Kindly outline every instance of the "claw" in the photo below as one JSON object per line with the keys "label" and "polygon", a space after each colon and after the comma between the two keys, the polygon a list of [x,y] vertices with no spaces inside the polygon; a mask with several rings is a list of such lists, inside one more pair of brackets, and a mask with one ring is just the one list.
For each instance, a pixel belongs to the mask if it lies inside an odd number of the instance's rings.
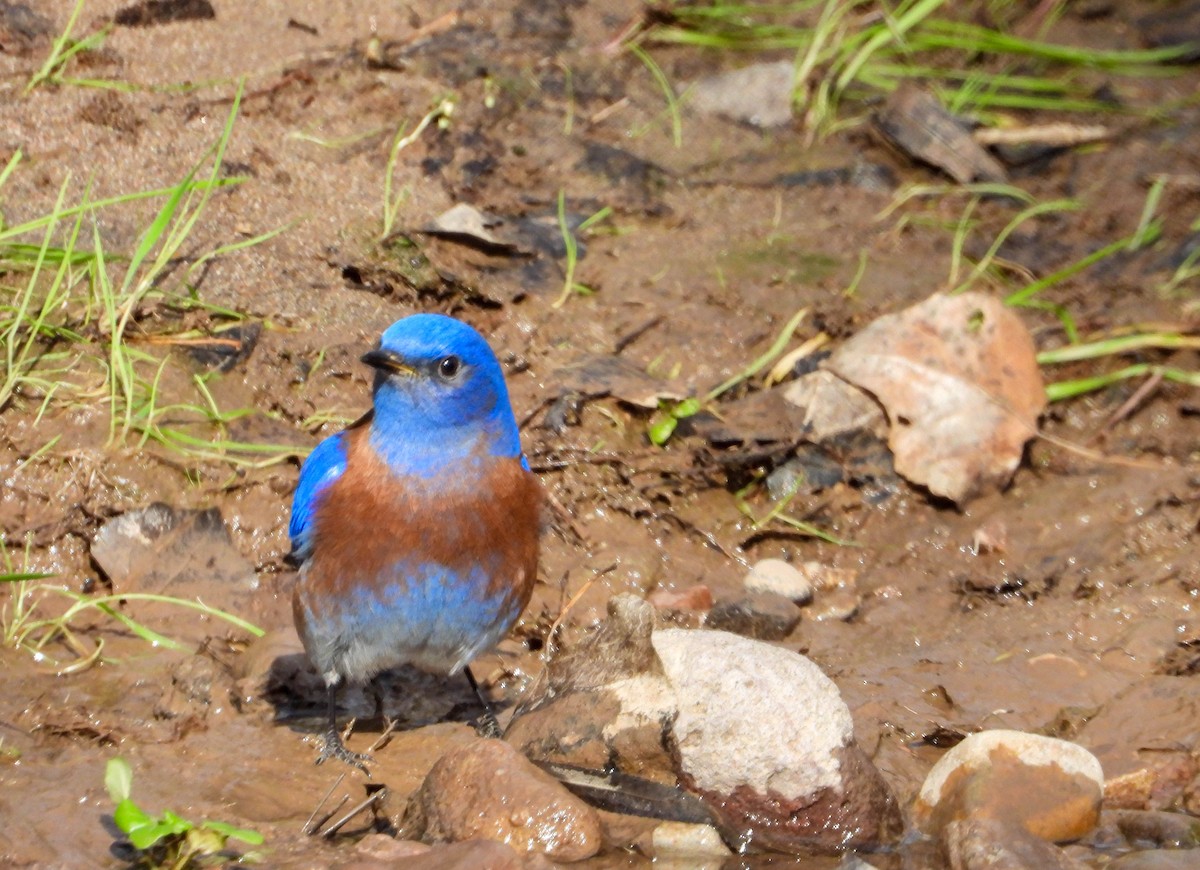
{"label": "claw", "polygon": [[319,765],[330,759],[338,760],[357,768],[363,772],[369,777],[371,773],[365,764],[374,763],[374,758],[367,754],[353,752],[345,746],[339,733],[331,728],[324,736],[321,750],[315,763]]}
{"label": "claw", "polygon": [[488,708],[476,721],[473,725],[478,736],[486,738],[500,738],[504,735],[496,718]]}
{"label": "claw", "polygon": [[479,736],[487,738],[499,738],[503,736],[503,732],[493,712],[489,702],[482,692],[468,665],[463,672],[471,688],[483,709],[482,715],[476,720],[475,727],[476,732]]}

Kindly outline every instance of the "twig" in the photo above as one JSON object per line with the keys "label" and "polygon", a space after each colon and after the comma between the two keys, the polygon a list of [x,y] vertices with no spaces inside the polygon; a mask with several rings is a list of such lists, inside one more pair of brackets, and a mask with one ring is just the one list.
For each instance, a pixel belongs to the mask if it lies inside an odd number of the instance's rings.
{"label": "twig", "polygon": [[549,505],[558,516],[561,522],[563,522],[575,538],[577,543],[585,547],[589,547],[589,542],[577,526],[572,515],[567,509],[549,489],[544,489],[546,500]]}
{"label": "twig", "polygon": [[618,338],[614,345],[613,355],[619,355],[629,346],[640,338],[647,332],[660,324],[664,319],[662,315],[656,315],[644,323],[622,336]]}
{"label": "twig", "polygon": [[383,731],[370,747],[366,751],[367,755],[373,753],[384,746],[390,741],[390,737],[398,730],[398,719],[384,717],[386,724]]}
{"label": "twig", "polygon": [[614,562],[602,569],[596,570],[593,574],[567,602],[561,609],[546,635],[546,642],[544,648],[543,659],[547,662],[553,649],[555,636],[564,619],[569,612],[597,579],[613,571],[618,567],[618,563]]}
{"label": "twig", "polygon": [[342,772],[330,787],[321,800],[310,815],[302,828],[302,833],[309,835],[313,834],[348,800],[348,796],[344,796],[343,798],[335,808],[322,818],[321,822],[312,827],[312,821],[333,792],[342,782],[345,778],[346,774]]}
{"label": "twig", "polygon": [[1067,147],[1099,141],[1110,138],[1114,135],[1113,131],[1098,125],[1080,125],[1065,123],[1057,123],[1014,128],[984,128],[977,130],[971,136],[979,145],[1018,145],[1032,142],[1053,147]]}
{"label": "twig", "polygon": [[389,793],[387,787],[383,787],[368,796],[368,797],[354,807],[344,816],[324,831],[322,836],[329,839],[348,822],[370,805],[379,801]]}
{"label": "twig", "polygon": [[1141,404],[1148,397],[1156,390],[1163,380],[1163,374],[1161,370],[1155,370],[1122,405],[1112,413],[1087,443],[1091,444],[1097,441],[1119,422],[1131,415]]}

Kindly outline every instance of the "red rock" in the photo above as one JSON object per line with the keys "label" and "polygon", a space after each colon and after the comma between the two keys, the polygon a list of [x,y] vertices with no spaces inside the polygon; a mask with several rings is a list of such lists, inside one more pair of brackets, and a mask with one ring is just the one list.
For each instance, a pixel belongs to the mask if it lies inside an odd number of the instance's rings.
{"label": "red rock", "polygon": [[600,821],[596,811],[502,740],[478,740],[447,753],[434,766],[410,806],[409,816],[420,816],[425,840],[454,842],[482,838],[507,844],[519,852],[538,852],[558,861],[577,861],[597,854],[602,844]]}
{"label": "red rock", "polygon": [[709,611],[713,605],[713,597],[711,591],[706,585],[699,584],[683,589],[674,589],[658,588],[646,598],[658,610]]}

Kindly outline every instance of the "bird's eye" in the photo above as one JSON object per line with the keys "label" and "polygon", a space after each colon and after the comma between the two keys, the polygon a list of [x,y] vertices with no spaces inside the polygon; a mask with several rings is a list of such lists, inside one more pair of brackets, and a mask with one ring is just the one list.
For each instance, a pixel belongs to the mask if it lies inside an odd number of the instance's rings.
{"label": "bird's eye", "polygon": [[458,356],[450,355],[441,359],[438,364],[438,373],[444,379],[449,380],[454,378],[459,372],[461,368],[461,361]]}

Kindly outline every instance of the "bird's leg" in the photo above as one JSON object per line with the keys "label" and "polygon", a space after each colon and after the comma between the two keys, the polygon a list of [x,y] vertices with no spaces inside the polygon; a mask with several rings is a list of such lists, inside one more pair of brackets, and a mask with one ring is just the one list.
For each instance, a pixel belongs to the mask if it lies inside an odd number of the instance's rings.
{"label": "bird's leg", "polygon": [[477,721],[475,727],[478,734],[483,737],[500,738],[503,733],[488,701],[482,693],[476,680],[471,671],[470,666],[465,666],[464,671],[466,678],[483,709],[483,714]]}
{"label": "bird's leg", "polygon": [[374,716],[381,721],[382,727],[380,735],[368,749],[368,752],[372,752],[380,748],[387,743],[390,737],[398,728],[399,720],[388,715],[385,708],[384,689],[381,685],[381,674],[373,679],[370,684],[375,704]]}
{"label": "bird's leg", "polygon": [[397,725],[397,719],[389,716],[385,708],[384,688],[380,685],[381,676],[376,676],[370,683],[371,691],[375,705],[374,716],[380,720],[384,734],[394,731]]}
{"label": "bird's leg", "polygon": [[369,755],[352,752],[344,744],[336,724],[336,716],[337,710],[336,703],[337,683],[327,684],[328,714],[328,727],[323,739],[321,751],[316,761],[318,765],[329,759],[336,759],[355,767],[370,775],[365,763],[375,761]]}

